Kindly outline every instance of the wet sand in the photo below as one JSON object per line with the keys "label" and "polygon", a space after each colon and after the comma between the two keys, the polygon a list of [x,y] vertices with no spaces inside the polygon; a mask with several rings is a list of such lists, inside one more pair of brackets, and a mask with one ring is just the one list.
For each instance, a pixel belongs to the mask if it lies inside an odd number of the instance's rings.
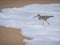
{"label": "wet sand", "polygon": [[60,3],[60,0],[0,0],[0,9],[3,8],[7,8],[16,7],[20,7],[30,4],[47,4],[56,3]]}
{"label": "wet sand", "polygon": [[21,29],[11,28],[5,27],[1,27],[0,25],[0,45],[25,45],[27,44],[23,41],[24,39],[31,40],[32,40],[32,38],[25,36],[19,32],[21,32]]}

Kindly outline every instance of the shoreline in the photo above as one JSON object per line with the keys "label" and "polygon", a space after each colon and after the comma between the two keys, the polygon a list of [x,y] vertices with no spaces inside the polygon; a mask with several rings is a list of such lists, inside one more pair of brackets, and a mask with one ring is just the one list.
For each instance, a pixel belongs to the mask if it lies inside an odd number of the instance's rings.
{"label": "shoreline", "polygon": [[0,3],[0,9],[7,8],[20,7],[22,7],[29,4],[60,4],[60,0],[1,0]]}
{"label": "shoreline", "polygon": [[31,40],[33,39],[31,38],[26,36],[20,33],[21,31],[21,29],[13,28],[6,27],[0,26],[0,45],[26,45],[26,42],[24,42],[24,39]]}

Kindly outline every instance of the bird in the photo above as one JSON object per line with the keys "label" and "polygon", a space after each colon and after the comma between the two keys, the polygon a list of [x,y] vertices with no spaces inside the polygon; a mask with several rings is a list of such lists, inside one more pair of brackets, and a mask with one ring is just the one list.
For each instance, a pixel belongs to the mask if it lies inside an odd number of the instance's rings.
{"label": "bird", "polygon": [[[49,22],[47,20],[52,17],[55,17],[53,16],[41,16],[40,14],[36,14],[38,15],[33,17],[34,18],[38,17],[38,20],[42,20],[47,22],[49,25]],[[44,25],[44,22],[43,23]]]}

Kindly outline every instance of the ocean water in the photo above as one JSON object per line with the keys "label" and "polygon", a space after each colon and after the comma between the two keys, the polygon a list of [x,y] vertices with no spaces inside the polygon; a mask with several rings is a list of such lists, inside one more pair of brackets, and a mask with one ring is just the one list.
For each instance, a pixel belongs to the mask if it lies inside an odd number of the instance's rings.
{"label": "ocean water", "polygon": [[[22,30],[22,34],[30,37],[34,39],[30,40],[25,40],[27,39],[23,40],[28,44],[25,45],[60,45],[60,4],[29,4],[31,5],[26,5],[23,7],[15,8],[17,7],[11,8],[9,8],[1,9],[0,16],[0,26],[13,27],[17,28],[21,28]],[[43,16],[55,16],[53,17],[48,19],[48,21],[50,24],[49,25],[45,22],[44,26],[43,24],[42,26],[42,22],[36,18],[32,18],[37,15],[38,14],[39,14]]]}

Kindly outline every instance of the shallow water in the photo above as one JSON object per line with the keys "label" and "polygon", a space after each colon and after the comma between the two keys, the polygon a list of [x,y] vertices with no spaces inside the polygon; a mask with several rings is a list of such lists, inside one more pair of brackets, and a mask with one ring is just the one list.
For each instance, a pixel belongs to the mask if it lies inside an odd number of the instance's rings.
{"label": "shallow water", "polygon": [[[33,38],[33,40],[23,40],[25,41],[29,44],[26,45],[60,45],[60,35],[59,37],[60,33],[60,29],[59,31],[60,27],[60,12],[59,14],[60,10],[60,4],[30,4],[32,5],[28,5],[20,8],[12,8],[2,9],[2,13],[0,13],[0,24],[1,26],[12,27],[21,28],[22,30],[23,35],[25,35]],[[40,21],[36,18],[32,18],[38,14],[40,14],[44,16],[46,15],[49,16],[51,15],[55,17],[51,18],[49,18],[48,21],[50,24],[49,26],[45,21],[45,24],[43,25],[41,25],[41,21]]]}

